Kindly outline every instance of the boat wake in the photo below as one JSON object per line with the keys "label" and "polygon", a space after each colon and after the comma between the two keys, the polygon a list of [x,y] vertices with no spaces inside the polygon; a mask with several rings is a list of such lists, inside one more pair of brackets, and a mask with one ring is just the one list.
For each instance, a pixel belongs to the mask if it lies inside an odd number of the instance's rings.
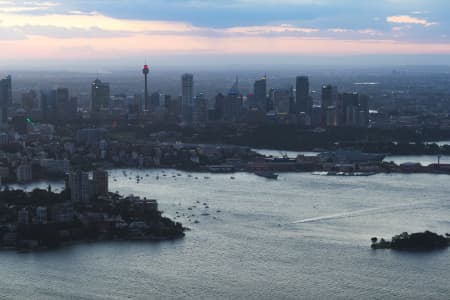
{"label": "boat wake", "polygon": [[331,220],[342,219],[347,218],[358,217],[367,215],[371,215],[379,213],[387,212],[391,212],[399,210],[416,209],[421,206],[425,205],[430,204],[429,200],[428,202],[421,202],[410,204],[403,204],[394,206],[390,206],[374,208],[365,209],[328,215],[294,221],[290,224],[297,224],[310,223]]}

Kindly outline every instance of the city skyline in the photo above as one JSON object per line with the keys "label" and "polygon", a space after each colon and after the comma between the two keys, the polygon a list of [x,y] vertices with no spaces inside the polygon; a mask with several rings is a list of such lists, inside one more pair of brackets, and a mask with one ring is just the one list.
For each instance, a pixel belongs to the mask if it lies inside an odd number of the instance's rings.
{"label": "city skyline", "polygon": [[174,1],[169,4],[156,0],[152,1],[134,1],[133,5],[118,2],[106,3],[99,1],[61,1],[56,2],[40,1],[0,1],[0,42],[2,46],[0,61],[7,68],[17,67],[35,63],[43,68],[50,66],[73,66],[82,62],[100,66],[107,63],[119,66],[141,62],[147,58],[152,65],[199,64],[250,64],[267,63],[267,58],[273,59],[273,63],[336,63],[336,57],[343,57],[347,63],[371,63],[446,64],[450,55],[449,22],[444,14],[449,5],[446,1],[398,1],[386,0],[375,3],[348,1],[268,1],[257,2],[249,0],[217,1],[213,4],[203,1]]}

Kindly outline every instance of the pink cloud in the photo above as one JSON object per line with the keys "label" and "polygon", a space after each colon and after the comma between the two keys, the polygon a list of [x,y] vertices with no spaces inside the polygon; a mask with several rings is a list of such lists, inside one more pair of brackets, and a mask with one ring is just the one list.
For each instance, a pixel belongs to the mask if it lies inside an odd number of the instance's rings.
{"label": "pink cloud", "polygon": [[398,15],[396,16],[390,16],[386,18],[386,21],[390,23],[405,24],[413,24],[422,25],[426,27],[427,27],[439,24],[435,22],[430,22],[426,20],[421,18],[413,17],[406,15]]}

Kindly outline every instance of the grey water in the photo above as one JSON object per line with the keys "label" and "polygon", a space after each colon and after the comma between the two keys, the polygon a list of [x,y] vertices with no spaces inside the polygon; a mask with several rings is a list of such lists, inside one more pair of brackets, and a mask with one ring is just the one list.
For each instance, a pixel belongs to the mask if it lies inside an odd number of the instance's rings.
{"label": "grey water", "polygon": [[[450,164],[450,156],[446,155],[443,155],[438,158],[438,155],[389,155],[384,158],[384,162],[393,162],[397,164],[410,163],[419,163],[424,166],[427,166],[431,164],[437,164],[438,162],[442,164]],[[315,156],[319,154],[319,152],[305,151],[307,152],[283,151],[264,149],[255,149],[253,150],[263,155],[276,157],[279,158],[286,156],[290,158],[295,158],[299,155],[310,156]],[[437,142],[439,146],[450,144],[446,141]]]}
{"label": "grey water", "polygon": [[400,155],[394,156],[396,155],[392,156],[386,156],[384,160],[386,162],[393,162],[397,164],[410,163],[419,163],[423,166],[427,166],[431,164],[439,164],[437,163],[446,164],[450,164],[450,156],[446,155],[443,155],[438,158],[438,156],[436,155]]}
{"label": "grey water", "polygon": [[[409,253],[370,249],[370,237],[375,236],[389,238],[398,233],[429,230],[443,234],[450,231],[450,176],[422,174],[380,174],[369,177],[338,177],[291,173],[283,174],[275,181],[244,173],[229,175],[223,174],[189,173],[170,170],[125,170],[110,171],[110,190],[157,199],[164,214],[181,222],[191,229],[184,239],[172,242],[106,242],[81,244],[50,251],[32,253],[0,252],[0,299],[325,299],[446,299],[450,293],[450,250],[443,250],[426,253]],[[40,182],[26,187],[46,187],[48,182]],[[52,183],[53,188],[61,188],[62,183]],[[142,176],[141,182],[136,183],[136,175]]]}

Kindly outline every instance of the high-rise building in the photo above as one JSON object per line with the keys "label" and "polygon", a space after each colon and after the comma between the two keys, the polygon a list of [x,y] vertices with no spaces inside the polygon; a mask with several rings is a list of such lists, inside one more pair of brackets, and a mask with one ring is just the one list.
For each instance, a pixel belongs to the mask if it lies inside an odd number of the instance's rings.
{"label": "high-rise building", "polygon": [[220,93],[216,95],[214,104],[215,118],[213,119],[217,120],[221,120],[224,118],[225,104],[225,96],[221,93]]}
{"label": "high-rise building", "polygon": [[360,111],[359,116],[359,126],[367,128],[369,125],[369,96],[365,95],[360,95],[359,102],[359,107]]}
{"label": "high-rise building", "polygon": [[8,119],[8,110],[10,106],[12,103],[12,81],[11,76],[8,75],[3,79],[0,80],[0,125],[2,124],[6,124]]}
{"label": "high-rise building", "polygon": [[265,75],[264,77],[255,81],[254,86],[254,106],[253,104],[251,108],[257,108],[259,112],[266,113],[267,111],[267,80]]}
{"label": "high-rise building", "polygon": [[203,125],[207,122],[208,116],[208,102],[204,94],[200,93],[195,98],[193,106],[193,123],[197,125]]}
{"label": "high-rise building", "polygon": [[92,82],[91,89],[91,99],[92,99],[91,103],[92,111],[95,112],[99,112],[102,108],[106,108],[109,107],[110,95],[110,88],[109,83],[103,82],[99,79],[98,78]]}
{"label": "high-rise building", "polygon": [[194,83],[193,75],[191,74],[183,74],[181,79],[182,85],[182,105],[183,119],[186,121],[191,121],[192,119],[192,107]]}
{"label": "high-rise building", "polygon": [[342,96],[342,108],[343,116],[342,114],[343,119],[341,120],[341,124],[346,126],[353,127],[358,125],[359,111],[359,94],[355,92],[351,93],[343,93]]}
{"label": "high-rise building", "polygon": [[16,170],[16,175],[17,181],[23,183],[23,182],[27,182],[32,180],[32,168],[31,164],[25,163],[20,165],[19,165]]}
{"label": "high-rise building", "polygon": [[331,85],[326,85],[322,86],[321,104],[322,116],[322,125],[325,126],[327,125],[327,112],[328,108],[332,106],[336,106],[337,102],[337,88]]}
{"label": "high-rise building", "polygon": [[312,104],[311,98],[309,94],[309,78],[305,76],[299,76],[297,77],[296,78],[296,108],[297,112],[301,112],[305,113],[309,116],[311,114]]}
{"label": "high-rise building", "polygon": [[150,99],[150,104],[146,104],[146,110],[153,109],[153,110],[160,106],[161,102],[161,98],[165,96],[159,92],[155,92],[151,94]]}
{"label": "high-rise building", "polygon": [[56,119],[56,90],[41,90],[40,97],[41,101],[40,106],[42,111],[43,117],[44,120],[48,122],[52,121]]}
{"label": "high-rise building", "polygon": [[38,95],[35,90],[31,90],[22,94],[22,107],[26,112],[30,113],[32,112],[39,107],[39,102]]}
{"label": "high-rise building", "polygon": [[78,171],[68,173],[68,177],[66,181],[66,187],[70,192],[70,198],[72,202],[82,202],[84,203],[89,202],[91,194],[91,184],[89,178],[89,174],[86,172]]}
{"label": "high-rise building", "polygon": [[55,105],[52,118],[58,120],[56,121],[65,122],[77,119],[78,102],[76,97],[70,97],[68,88],[58,88],[52,92],[52,99],[54,96]]}
{"label": "high-rise building", "polygon": [[234,122],[239,120],[242,112],[243,102],[243,98],[239,90],[239,81],[237,77],[224,100],[223,105],[223,120]]}
{"label": "high-rise building", "polygon": [[93,173],[93,179],[94,191],[95,195],[99,196],[102,195],[106,195],[108,192],[108,172],[104,170],[95,170]]}
{"label": "high-rise building", "polygon": [[273,100],[275,111],[278,114],[289,114],[290,112],[291,98],[291,91],[288,89],[277,89],[273,90]]}
{"label": "high-rise building", "polygon": [[172,122],[178,122],[181,112],[181,97],[172,98],[170,95],[166,95],[165,104],[167,111],[167,121]]}

